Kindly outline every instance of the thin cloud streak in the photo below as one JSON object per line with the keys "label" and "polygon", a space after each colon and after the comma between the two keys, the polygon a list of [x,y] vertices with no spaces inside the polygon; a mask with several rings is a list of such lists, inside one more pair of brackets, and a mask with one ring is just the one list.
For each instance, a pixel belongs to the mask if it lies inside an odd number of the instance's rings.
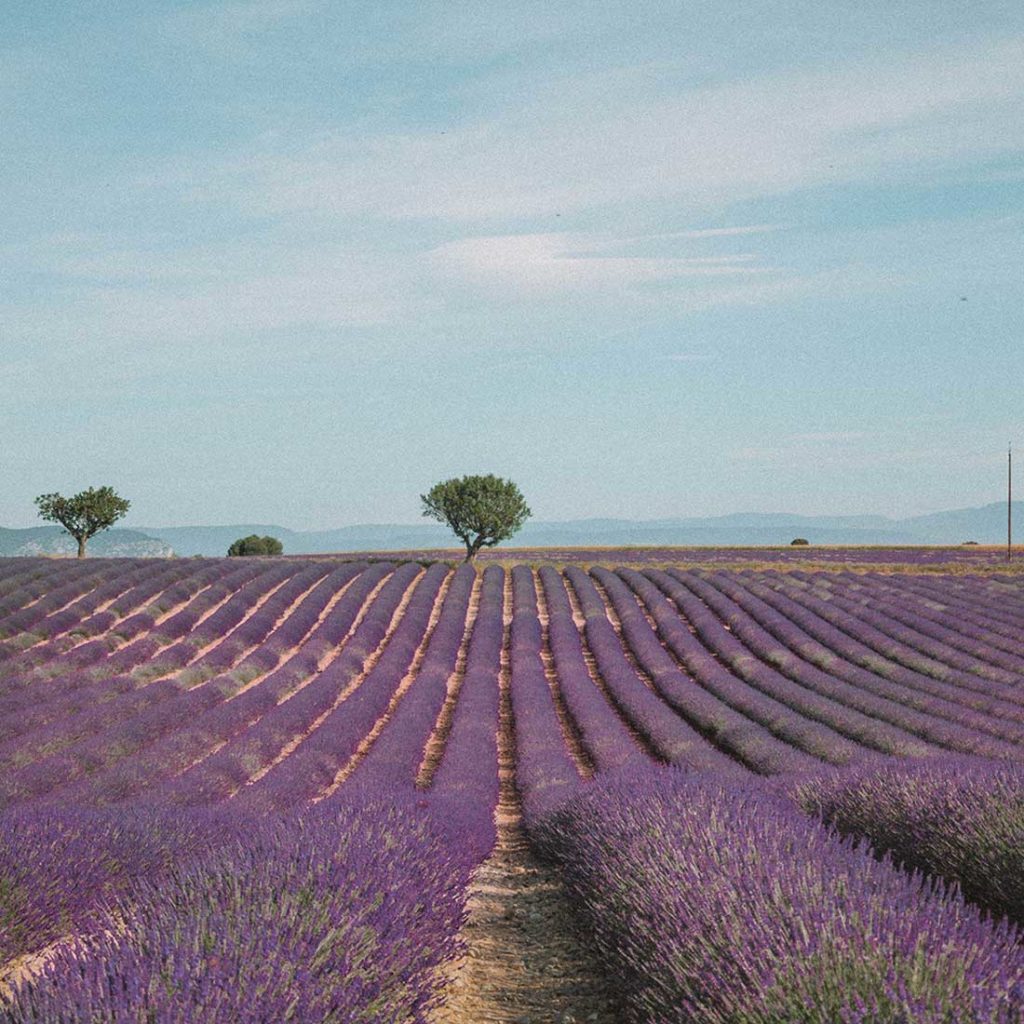
{"label": "thin cloud streak", "polygon": [[1000,155],[1024,146],[1024,126],[1018,112],[1024,97],[1024,40],[1014,39],[957,50],[946,48],[925,54],[891,54],[870,65],[858,63],[827,72],[778,75],[687,91],[671,98],[630,95],[625,103],[605,96],[601,115],[580,122],[579,111],[584,99],[563,83],[524,106],[507,109],[500,120],[459,126],[445,133],[368,134],[325,127],[310,137],[286,131],[227,157],[219,153],[185,161],[176,171],[156,171],[140,184],[167,190],[184,202],[230,204],[251,215],[305,215],[327,218],[370,216],[395,220],[437,218],[456,221],[532,217],[633,201],[678,199],[682,210],[694,211],[827,183],[904,179],[949,163]]}

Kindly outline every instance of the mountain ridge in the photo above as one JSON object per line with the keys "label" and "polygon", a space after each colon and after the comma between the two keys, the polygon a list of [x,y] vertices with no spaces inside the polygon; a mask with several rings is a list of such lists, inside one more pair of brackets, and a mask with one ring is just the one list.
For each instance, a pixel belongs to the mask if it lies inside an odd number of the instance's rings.
{"label": "mountain ridge", "polygon": [[[800,536],[817,545],[957,545],[969,540],[985,544],[1002,544],[1006,538],[1006,503],[992,503],[982,506],[949,510],[900,519],[874,515],[814,516],[775,512],[744,512],[708,517],[681,517],[640,520],[599,517],[573,520],[528,522],[507,546],[521,547],[732,546],[781,546]],[[89,542],[89,553],[100,556],[160,557],[168,554],[222,556],[233,541],[249,534],[270,535],[282,540],[286,554],[322,554],[350,551],[386,551],[458,548],[459,542],[441,525],[423,523],[401,524],[357,524],[326,530],[296,531],[278,524],[243,524],[116,528],[97,535]],[[75,543],[55,525],[19,529],[0,528],[0,555],[72,554]],[[1024,541],[1024,501],[1013,505],[1014,534]]]}
{"label": "mountain ridge", "polygon": [[[799,535],[814,544],[893,545],[937,544],[956,545],[969,540],[992,544],[1005,542],[1006,504],[994,503],[972,508],[964,508],[899,519],[875,515],[809,516],[792,513],[741,512],[709,517],[682,517],[640,520],[597,517],[588,519],[528,522],[508,545],[518,547],[655,546],[783,546]],[[232,541],[251,532],[279,537],[288,554],[318,554],[342,551],[370,551],[457,548],[460,544],[443,525],[413,524],[356,524],[328,530],[297,531],[272,524],[169,527],[137,527],[138,531],[169,543],[178,554],[223,555]],[[1024,501],[1013,505],[1014,531],[1024,541]]]}

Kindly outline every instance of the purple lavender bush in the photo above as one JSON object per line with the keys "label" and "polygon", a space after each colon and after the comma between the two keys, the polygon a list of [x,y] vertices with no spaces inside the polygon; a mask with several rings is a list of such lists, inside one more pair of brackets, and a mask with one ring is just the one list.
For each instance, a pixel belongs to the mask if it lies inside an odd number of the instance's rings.
{"label": "purple lavender bush", "polygon": [[109,906],[109,916],[96,922],[93,932],[60,945],[41,973],[0,1000],[0,1020],[5,1024],[106,1022],[110,1024],[184,1024],[201,1021],[222,1024],[362,1022],[422,1022],[438,1000],[439,966],[456,956],[471,863],[436,822],[388,799],[374,806],[339,808],[294,819],[238,821],[238,836],[208,853],[172,866],[157,880],[139,879]]}
{"label": "purple lavender bush", "polygon": [[668,768],[627,769],[594,782],[552,814],[531,819],[529,832],[543,854],[557,862],[599,955],[620,984],[627,1020],[649,1024],[685,1021],[720,1024],[1019,1024],[1024,1008],[1024,948],[1011,925],[990,921],[956,893],[876,858],[869,845],[841,837],[760,783],[722,782]]}
{"label": "purple lavender bush", "polygon": [[950,756],[921,763],[895,763],[877,770],[831,773],[796,783],[791,789],[803,807],[845,834],[866,837],[877,849],[887,851],[901,864],[958,883],[966,897],[994,915],[1007,915],[1017,923],[1024,923],[1024,768],[1006,763]]}

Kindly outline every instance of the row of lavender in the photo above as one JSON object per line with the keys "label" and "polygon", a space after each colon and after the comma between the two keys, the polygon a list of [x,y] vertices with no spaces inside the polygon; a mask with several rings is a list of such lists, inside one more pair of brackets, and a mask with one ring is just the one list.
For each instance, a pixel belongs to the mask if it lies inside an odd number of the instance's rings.
{"label": "row of lavender", "polygon": [[[454,954],[469,870],[492,846],[497,784],[498,673],[503,642],[503,573],[485,574],[471,631],[465,619],[476,574],[376,565],[365,572],[346,567],[317,583],[302,571],[266,587],[259,615],[276,624],[253,650],[272,647],[279,629],[305,621],[291,636],[291,657],[238,692],[225,694],[216,674],[133,713],[61,752],[70,780],[36,788],[5,815],[0,861],[0,918],[14,925],[4,930],[5,959],[71,933],[41,975],[21,987],[0,1014],[3,1020],[420,1020],[436,995],[437,965]],[[443,756],[422,788],[422,760],[460,650],[466,649],[459,700],[450,702]],[[391,720],[349,783],[311,807],[390,710]],[[399,685],[419,657],[413,690],[395,706]],[[98,770],[73,770],[88,752],[99,759]],[[68,812],[68,802],[108,806],[106,810]],[[281,751],[314,724],[316,728],[285,758]],[[317,590],[334,591],[334,603],[320,601]],[[137,696],[159,682],[127,691]]]}

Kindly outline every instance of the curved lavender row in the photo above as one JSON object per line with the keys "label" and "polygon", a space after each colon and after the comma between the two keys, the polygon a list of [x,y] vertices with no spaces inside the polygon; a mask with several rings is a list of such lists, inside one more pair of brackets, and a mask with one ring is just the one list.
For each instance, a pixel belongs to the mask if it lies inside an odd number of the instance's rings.
{"label": "curved lavender row", "polygon": [[0,567],[0,616],[21,605],[16,604],[12,597],[38,583],[40,588],[39,593],[45,592],[47,585],[41,582],[47,576],[57,572],[55,561],[50,559],[21,559],[15,563],[6,557]]}
{"label": "curved lavender row", "polygon": [[431,818],[384,805],[358,809],[335,808],[331,814],[284,822],[233,821],[236,837],[163,872],[158,880],[134,879],[97,923],[99,935],[60,947],[37,978],[22,984],[14,996],[0,1002],[0,1020],[8,1023],[100,1020],[125,1024],[142,1020],[170,1024],[265,1024],[270,1021],[399,1021],[423,1024],[438,999],[439,967],[456,956],[471,863]]}
{"label": "curved lavender row", "polygon": [[[129,800],[162,783],[179,786],[175,778],[195,764],[193,776],[211,773],[236,757],[244,772],[260,739],[267,734],[269,726],[261,724],[262,716],[294,713],[296,705],[284,712],[275,710],[281,702],[290,702],[303,684],[332,692],[335,685],[329,671],[318,675],[322,659],[334,648],[345,645],[354,623],[375,587],[391,572],[391,566],[378,564],[358,575],[335,606],[319,624],[314,613],[319,597],[311,608],[299,609],[280,628],[280,645],[284,651],[301,644],[295,653],[251,688],[204,711],[186,703],[195,698],[185,697],[186,712],[172,716],[172,725],[143,750],[78,783],[60,794],[62,799],[102,805]],[[344,578],[361,567],[348,565],[339,569]],[[211,758],[209,753],[220,746],[224,748]]]}
{"label": "curved lavender row", "polygon": [[706,1024],[838,1024],[950,1024],[1016,1024],[1024,1011],[1024,949],[1013,930],[986,920],[957,894],[948,893],[875,858],[870,848],[842,839],[760,786],[726,785],[666,768],[626,771],[595,782],[559,812],[531,823],[530,838],[557,864],[602,959],[618,981],[630,1022],[694,1021]]}
{"label": "curved lavender row", "polygon": [[889,587],[878,580],[871,580],[870,585],[852,584],[842,590],[844,598],[869,607],[874,611],[881,611],[921,635],[962,653],[959,657],[966,660],[959,667],[969,669],[972,664],[995,668],[1024,678],[1024,647],[1018,643],[1015,650],[999,648],[999,638],[988,631],[975,628],[965,619],[963,609],[959,608],[942,614],[921,600],[914,600],[915,592]]}
{"label": "curved lavender row", "polygon": [[367,785],[399,792],[415,793],[417,775],[430,737],[446,697],[448,680],[453,673],[466,628],[466,617],[477,572],[471,566],[463,565],[453,574],[435,627],[430,637],[422,663],[410,688],[396,707],[385,729],[373,743],[343,788],[357,788]]}
{"label": "curved lavender row", "polygon": [[33,714],[51,720],[50,707],[60,708],[65,702],[70,712],[90,704],[92,699],[111,699],[116,695],[145,685],[147,676],[160,673],[125,674],[124,670],[132,668],[189,632],[197,620],[213,606],[228,599],[237,589],[253,578],[250,573],[231,575],[206,587],[182,610],[156,626],[152,633],[131,643],[121,650],[111,655],[100,665],[90,669],[32,681],[32,685],[0,700],[0,738],[9,738],[20,734],[32,725]]}
{"label": "curved lavender row", "polygon": [[8,624],[27,619],[15,634],[6,634],[8,638],[0,642],[0,693],[6,688],[8,678],[33,665],[33,658],[37,649],[47,650],[47,643],[71,631],[93,616],[102,605],[132,590],[139,581],[166,571],[165,565],[150,562],[115,574],[97,569],[92,579],[93,585],[69,603],[52,607],[52,594],[23,612],[22,616],[10,616]]}
{"label": "curved lavender row", "polygon": [[739,638],[753,654],[776,667],[801,685],[820,693],[845,706],[900,729],[905,736],[920,736],[927,742],[903,742],[892,752],[908,756],[932,756],[940,751],[936,745],[959,751],[994,756],[1013,757],[1019,754],[1019,748],[965,728],[961,724],[953,725],[908,709],[886,695],[870,694],[844,681],[838,674],[824,671],[792,653],[775,638],[779,634],[788,635],[793,644],[799,643],[788,626],[783,624],[781,616],[762,610],[771,621],[772,631],[763,628],[756,616],[749,613],[743,605],[721,591],[729,584],[717,588],[708,581],[691,574],[685,578],[685,585],[708,605],[729,627],[732,636]]}
{"label": "curved lavender row", "polygon": [[175,644],[163,650],[159,658],[148,665],[145,675],[150,678],[176,672],[180,681],[192,686],[210,677],[226,660],[222,652],[227,654],[228,658],[237,656],[242,646],[237,642],[234,632],[262,601],[266,601],[271,593],[304,569],[303,563],[291,563],[290,570],[285,564],[274,564],[240,588],[211,615]]}
{"label": "curved lavender row", "polygon": [[995,632],[1011,639],[1016,636],[1015,626],[1024,610],[1024,594],[1018,577],[994,576],[919,577],[909,573],[893,579],[877,573],[867,573],[867,577],[876,582],[880,582],[918,593],[935,595],[941,604],[951,603],[958,608],[976,613],[981,621]]}
{"label": "curved lavender row", "polygon": [[[720,606],[729,600],[708,587],[703,594],[698,592],[699,579],[691,582],[687,576],[680,575],[673,578],[661,577],[663,587],[693,625],[699,637],[713,654],[732,668],[736,675],[761,692],[807,718],[820,722],[866,748],[889,755],[924,756],[936,752],[936,748],[903,729],[858,710],[832,695],[842,684],[820,672],[814,677],[812,667],[800,673],[800,678],[789,678],[759,658],[759,652],[742,643],[733,632],[725,628],[719,618]],[[849,760],[859,759],[860,755],[854,754]],[[650,576],[657,583],[660,577]]]}
{"label": "curved lavender row", "polygon": [[766,575],[764,579],[767,586],[808,609],[863,646],[869,648],[873,654],[872,664],[867,666],[881,668],[882,662],[893,662],[920,675],[989,696],[1016,703],[1024,702],[1024,697],[1017,699],[1012,689],[1003,684],[947,666],[896,639],[863,618],[844,609],[840,611],[832,600],[825,601],[804,590],[799,590],[785,581],[775,579]]}
{"label": "curved lavender row", "polygon": [[[24,568],[24,571],[7,577],[2,598],[0,598],[0,629],[8,616],[25,610],[48,594],[55,588],[55,584],[61,577],[62,567],[52,559],[38,559],[36,564]],[[79,574],[93,571],[93,566],[78,566]],[[63,581],[68,581],[66,574]]]}
{"label": "curved lavender row", "polygon": [[[870,711],[878,698],[878,713],[933,742],[951,749],[986,756],[1008,756],[1017,749],[1013,744],[1024,741],[1024,729],[1010,722],[1002,722],[941,697],[928,695],[873,674],[840,658],[834,649],[820,643],[787,617],[730,577],[717,573],[704,581],[730,597],[756,624],[782,644],[782,648],[765,646],[762,655],[787,672],[796,657],[815,665],[836,682],[834,686],[839,699],[859,702],[863,711]],[[739,615],[727,615],[726,619],[737,635],[743,635],[749,627]],[[839,679],[854,689],[839,684]]]}
{"label": "curved lavender row", "polygon": [[[21,587],[26,579],[33,579],[43,575],[60,572],[62,560],[55,559],[38,555],[5,557],[0,565],[0,601],[14,589]],[[76,562],[70,564],[79,566],[80,571],[85,571],[86,567],[81,563]]]}
{"label": "curved lavender row", "polygon": [[1009,591],[1017,592],[1016,585],[997,591],[977,579],[966,581],[955,589],[943,585],[941,580],[927,587],[919,587],[915,578],[901,580],[901,590],[917,596],[927,609],[927,601],[943,606],[936,614],[947,611],[956,615],[957,621],[969,626],[972,635],[1004,651],[1017,655],[1021,654],[1020,622],[1024,609],[1019,603],[1010,608],[1005,595]]}
{"label": "curved lavender row", "polygon": [[158,624],[154,633],[136,640],[110,655],[99,669],[93,669],[92,674],[98,677],[104,673],[130,672],[142,681],[166,674],[184,665],[196,653],[190,645],[176,643],[194,633],[193,640],[206,635],[208,643],[212,637],[202,632],[206,627],[204,616],[210,617],[228,604],[237,591],[269,572],[276,571],[272,567],[246,559],[242,565],[235,568],[226,565],[227,559],[219,560],[222,567],[235,569],[216,578],[186,606]]}
{"label": "curved lavender row", "polygon": [[598,772],[614,769],[635,760],[644,759],[645,755],[592,679],[584,657],[579,634],[572,616],[572,610],[561,575],[549,567],[544,567],[539,574],[549,614],[549,642],[560,691],[567,710],[575,725],[584,749]]}
{"label": "curved lavender row", "polygon": [[328,567],[322,563],[296,573],[271,594],[257,610],[244,619],[218,644],[188,669],[192,670],[199,665],[206,671],[221,673],[231,668],[241,657],[249,652],[257,654],[260,646],[275,627],[279,619],[288,614],[290,607],[327,575]]}
{"label": "curved lavender row", "polygon": [[897,862],[959,884],[967,898],[996,916],[1007,915],[1019,924],[1024,924],[1024,767],[965,758],[945,758],[921,764],[896,764],[871,772],[839,773],[797,783],[791,789],[802,806],[846,834],[865,837],[875,848],[889,852]]}
{"label": "curved lavender row", "polygon": [[660,697],[643,682],[625,654],[623,644],[608,618],[605,604],[590,578],[581,570],[571,567],[565,572],[579,603],[585,620],[584,633],[602,680],[622,713],[645,739],[654,753],[664,761],[698,770],[728,771],[738,767],[681,717],[685,700],[679,700],[684,689],[697,695],[697,710],[692,719],[701,726],[711,720],[707,702],[717,702],[684,679],[675,664],[667,665],[660,658],[671,662],[645,620],[641,623],[631,618],[628,602],[633,601],[632,611],[639,614],[639,608],[629,592],[607,593],[620,619],[626,640],[644,671],[649,673]]}
{"label": "curved lavender row", "polygon": [[[313,678],[295,692],[286,692],[280,701],[275,677],[238,698],[244,703],[235,708],[230,701],[214,720],[217,737],[226,722],[235,735],[213,754],[202,759],[180,775],[176,772],[153,794],[153,798],[182,805],[197,805],[225,799],[247,784],[254,773],[270,765],[290,743],[298,739],[332,709],[346,687],[363,672],[368,659],[379,646],[405,594],[420,573],[419,566],[407,565],[398,567],[374,565],[367,570],[367,583],[385,581],[373,601],[367,604],[368,590],[364,583],[356,593],[348,593],[342,603],[354,607],[348,635],[337,657],[321,671],[316,663],[309,666]],[[250,725],[250,711],[264,708],[264,690],[269,682],[274,702]],[[205,741],[208,731],[201,719],[199,737]],[[194,737],[186,735],[190,755]]]}
{"label": "curved lavender row", "polygon": [[[47,617],[78,601],[105,580],[109,581],[113,568],[101,562],[91,562],[87,566],[80,567],[80,571],[71,570],[64,575],[64,580],[61,586],[51,588],[37,601],[4,617],[0,624],[0,641],[7,641],[17,633],[28,631]],[[131,562],[126,565],[117,565],[117,569],[123,572],[130,572],[137,563]]]}
{"label": "curved lavender row", "polygon": [[[635,581],[636,593],[619,576],[598,567],[591,571],[600,582],[618,618],[625,644],[662,698],[679,714],[668,713],[685,732],[681,739],[689,738],[689,746],[684,746],[677,755],[666,758],[668,763],[723,772],[737,769],[739,764],[764,775],[819,769],[823,763],[771,734],[764,726],[745,717],[686,675],[662,644],[660,637],[669,637],[683,625],[653,585],[641,576]],[[587,616],[588,638],[594,637],[591,647],[602,666],[602,659],[610,659],[615,674],[623,675],[632,670],[615,632],[605,627],[606,617],[601,600],[586,576],[574,568],[566,570]],[[644,591],[654,606],[655,632],[638,602]],[[609,678],[604,666],[601,675]]]}
{"label": "curved lavender row", "polygon": [[[57,751],[32,762],[0,779],[0,806],[11,806],[16,803],[46,796],[59,786],[62,790],[83,775],[90,776],[135,753],[142,747],[172,730],[183,721],[220,703],[239,686],[239,681],[228,676],[224,687],[213,685],[187,687],[191,680],[177,680],[179,692],[122,720],[117,721],[94,735],[84,737]],[[235,608],[239,619],[244,615],[244,609]],[[266,583],[258,578],[254,584]],[[248,590],[244,586],[239,594]]]}
{"label": "curved lavender row", "polygon": [[[935,584],[942,587],[943,603],[952,602],[952,608],[932,609],[932,619],[922,618],[923,624],[951,628],[959,636],[959,628],[963,615],[979,623],[994,640],[1000,638],[993,628],[1001,630],[1002,642],[1008,645],[1006,654],[1020,656],[1022,648],[1018,637],[1014,643],[1013,624],[1019,625],[1022,609],[1014,587],[998,600],[977,585],[982,582],[976,578],[936,577]],[[870,616],[874,611],[875,604],[899,607],[902,611],[916,613],[915,605],[923,605],[914,592],[884,583],[885,578],[874,574],[837,574],[834,580],[827,574],[794,573],[788,583],[829,602],[835,597]],[[964,651],[913,626],[895,623],[894,628],[901,631],[900,641],[917,657],[928,657],[991,681],[1010,686],[1020,671],[986,663]]]}
{"label": "curved lavender row", "polygon": [[[434,564],[415,583],[411,598],[394,631],[384,646],[379,659],[355,690],[340,704],[332,708],[324,719],[299,745],[255,782],[239,791],[234,799],[245,810],[282,811],[302,805],[318,796],[334,782],[338,773],[354,755],[362,742],[387,711],[391,698],[409,669],[424,638],[440,591],[450,571],[446,565]],[[391,617],[380,622],[378,645],[384,641]]]}
{"label": "curved lavender row", "polygon": [[[908,699],[914,693],[968,708],[982,716],[970,719],[974,728],[983,729],[1013,741],[1016,733],[1001,731],[1000,722],[1012,723],[1009,728],[1017,728],[1024,720],[1019,707],[994,696],[938,680],[881,657],[877,651],[858,640],[809,607],[764,584],[760,576],[744,583],[750,592],[826,647],[834,656],[834,661],[822,665],[828,671],[847,676],[851,671],[847,664],[874,677],[884,679],[902,688]],[[858,674],[850,680],[854,682],[866,681],[868,677]]]}
{"label": "curved lavender row", "polygon": [[[518,566],[512,570],[512,615],[510,637],[510,699],[516,750],[516,785],[526,812],[540,814],[569,798],[581,784],[581,776],[567,748],[542,660],[542,632],[537,611],[536,594],[531,570]],[[525,573],[516,574],[518,569],[525,569]]]}
{"label": "curved lavender row", "polygon": [[[136,715],[182,693],[182,686],[172,677],[128,692],[113,700],[102,701],[77,715],[55,717],[45,729],[31,732],[27,730],[13,741],[0,745],[0,768],[18,767],[57,752],[84,736],[98,737],[107,730],[131,722]],[[246,625],[251,627],[244,640],[247,647],[264,642],[230,672],[220,673],[211,686],[223,700],[229,698],[233,688],[243,685],[274,667],[283,649],[272,639],[277,620],[306,591],[324,575],[325,569],[317,568],[299,573],[275,594]],[[312,611],[314,619],[335,589],[333,584],[316,595],[317,606]]]}
{"label": "curved lavender row", "polygon": [[504,636],[504,569],[490,565],[484,571],[480,587],[480,599],[467,653],[464,676],[452,717],[451,728],[427,796],[453,830],[455,841],[466,844],[480,861],[489,854],[496,840],[494,814],[499,798],[499,774],[497,736],[499,723],[499,677]]}
{"label": "curved lavender row", "polygon": [[[192,568],[177,562],[167,565],[151,567],[151,571],[136,574],[134,583],[111,601],[104,595],[105,608],[83,617],[72,616],[67,628],[56,628],[56,621],[47,628],[48,638],[0,664],[0,675],[6,678],[13,674],[30,671],[39,675],[50,672],[55,661],[78,665],[85,647],[100,656],[109,650],[109,644],[96,649],[95,639],[106,634],[127,640],[133,638],[132,631],[151,628],[152,621],[139,613],[167,590],[191,574]],[[98,588],[90,594],[90,599],[97,597],[104,588]],[[119,585],[129,581],[122,578]],[[69,656],[76,659],[68,663]],[[59,613],[53,620],[62,618]]]}
{"label": "curved lavender row", "polygon": [[986,662],[962,652],[947,642],[938,640],[918,629],[916,625],[907,625],[904,620],[909,613],[904,611],[898,616],[888,614],[889,607],[880,602],[883,611],[876,611],[872,605],[835,591],[831,601],[835,606],[873,627],[906,647],[948,670],[957,670],[966,675],[979,677],[988,682],[1010,687],[1016,687],[1021,681],[1021,674]]}
{"label": "curved lavender row", "polygon": [[[188,685],[194,685],[210,677],[213,671],[204,668],[221,645],[232,646],[231,632],[267,594],[304,568],[302,563],[292,563],[290,567],[276,565],[260,567],[262,571],[246,576],[242,584],[222,591],[224,599],[210,616],[195,626],[199,614],[191,609],[184,609],[161,626],[161,637],[175,633],[179,624],[188,622],[196,627],[174,638],[178,641],[168,646],[166,641],[158,642],[153,653],[160,653],[134,673],[140,682],[161,678],[188,667],[188,674],[178,680]],[[23,681],[31,684],[26,691],[47,694],[75,686],[74,674],[35,682],[31,676],[23,677]],[[115,671],[120,664],[117,653],[108,659],[106,671]],[[202,648],[211,648],[204,655],[198,654]]]}
{"label": "curved lavender row", "polygon": [[[44,666],[37,666],[33,671],[35,678],[52,678],[60,673],[95,668],[102,672],[105,666],[96,664],[101,661],[105,663],[115,651],[122,650],[140,637],[153,631],[159,619],[178,606],[184,605],[214,580],[224,576],[223,566],[209,565],[202,571],[189,573],[147,599],[143,608],[123,617],[107,631],[101,633],[69,650],[61,651]],[[79,629],[86,629],[87,621]],[[116,610],[120,600],[112,607]]]}
{"label": "curved lavender row", "polygon": [[[787,706],[753,688],[723,666],[688,629],[676,606],[648,577],[624,568],[618,574],[641,599],[656,623],[658,634],[672,653],[691,675],[696,685],[710,692],[739,717],[732,722],[741,726],[744,719],[762,726],[777,739],[789,744],[801,752],[826,763],[843,764],[869,757],[870,753],[821,723],[806,719]],[[806,762],[789,760],[788,765],[801,770],[811,768]],[[787,763],[780,758],[768,767],[773,773]],[[717,721],[724,727],[728,720],[720,714]]]}
{"label": "curved lavender row", "polygon": [[[16,652],[0,662],[0,672],[5,677],[23,666],[32,666],[36,658],[44,660],[75,642],[76,635],[89,636],[103,631],[141,603],[165,586],[189,574],[191,567],[179,561],[149,560],[149,564],[137,564],[131,569],[117,573],[107,572],[97,580],[97,585],[67,607],[52,612],[32,626],[30,634],[23,634],[1,644],[5,653]],[[35,646],[25,647],[26,635],[33,639]],[[109,606],[101,611],[103,605]]]}

